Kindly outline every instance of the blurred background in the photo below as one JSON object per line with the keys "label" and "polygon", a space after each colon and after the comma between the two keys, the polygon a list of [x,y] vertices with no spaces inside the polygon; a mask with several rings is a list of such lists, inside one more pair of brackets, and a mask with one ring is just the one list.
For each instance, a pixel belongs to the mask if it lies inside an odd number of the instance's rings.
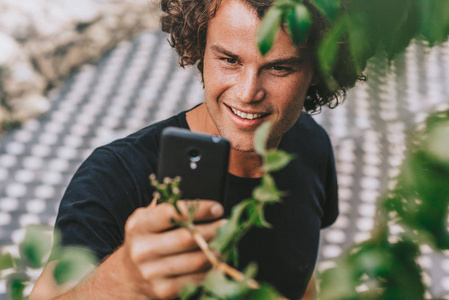
{"label": "blurred background", "polygon": [[[24,0],[20,1],[0,0],[0,246],[3,252],[18,253],[18,245],[24,237],[24,227],[33,224],[53,226],[59,202],[68,183],[81,162],[97,147],[200,103],[203,97],[200,79],[195,68],[181,69],[173,52],[159,28],[159,11],[157,3],[144,0],[86,0],[70,1]],[[335,264],[334,260],[351,244],[367,239],[373,227],[377,200],[388,188],[393,186],[404,156],[407,136],[430,112],[448,108],[449,92],[449,42],[429,49],[416,40],[391,63],[379,58],[372,59],[367,70],[368,81],[353,88],[348,94],[345,102],[334,110],[326,109],[313,117],[328,131],[333,143],[339,177],[340,217],[332,227],[323,231],[318,269],[324,269]],[[423,269],[423,277],[428,288],[427,298],[449,298],[449,253],[433,253],[430,247],[422,247],[419,262]],[[7,299],[5,280],[0,282],[0,299]],[[29,274],[34,281],[41,272],[29,269]]]}

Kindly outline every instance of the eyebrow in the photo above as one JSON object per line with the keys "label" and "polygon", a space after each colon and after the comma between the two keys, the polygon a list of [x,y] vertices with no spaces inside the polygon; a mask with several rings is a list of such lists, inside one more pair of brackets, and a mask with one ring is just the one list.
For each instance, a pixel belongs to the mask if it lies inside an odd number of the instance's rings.
{"label": "eyebrow", "polygon": [[225,49],[221,46],[217,45],[211,45],[211,50],[216,51],[214,52],[219,52],[230,57],[235,58],[239,58],[239,56]]}
{"label": "eyebrow", "polygon": [[[294,57],[283,58],[274,60],[266,63],[264,67],[269,67],[277,65],[298,65],[304,62],[304,58],[303,58],[296,56],[292,56]],[[239,60],[239,56],[227,50],[221,46],[219,45],[211,45],[211,50],[217,52],[221,53],[225,55],[236,59]]]}

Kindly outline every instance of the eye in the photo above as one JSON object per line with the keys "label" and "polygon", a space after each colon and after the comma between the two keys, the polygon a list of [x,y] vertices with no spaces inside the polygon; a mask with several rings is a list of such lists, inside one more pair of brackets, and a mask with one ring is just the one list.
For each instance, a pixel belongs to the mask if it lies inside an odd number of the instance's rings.
{"label": "eye", "polygon": [[288,68],[281,66],[274,66],[271,68],[275,71],[286,71]]}
{"label": "eye", "polygon": [[279,65],[274,65],[269,68],[274,75],[279,76],[285,76],[293,72],[292,68]]}
{"label": "eye", "polygon": [[229,64],[235,64],[237,63],[237,59],[229,57],[224,57],[220,59],[222,60]]}

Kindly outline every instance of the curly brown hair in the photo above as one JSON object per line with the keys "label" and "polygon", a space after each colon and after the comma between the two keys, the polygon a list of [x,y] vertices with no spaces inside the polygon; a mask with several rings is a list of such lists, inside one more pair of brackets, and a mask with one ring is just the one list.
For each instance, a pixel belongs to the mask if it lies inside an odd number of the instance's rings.
{"label": "curly brown hair", "polygon": [[[202,75],[203,68],[203,58],[206,45],[206,37],[208,22],[214,16],[220,5],[222,0],[161,0],[162,13],[161,20],[162,31],[168,33],[168,40],[171,46],[175,49],[179,56],[179,62],[182,67],[196,64]],[[319,112],[322,106],[333,108],[343,101],[346,94],[346,90],[354,86],[357,81],[367,79],[357,72],[352,60],[349,50],[345,42],[340,43],[336,63],[331,74],[337,84],[337,88],[329,87],[328,82],[321,73],[316,52],[321,39],[330,27],[329,21],[307,0],[303,0],[312,17],[312,25],[308,37],[304,43],[307,48],[312,50],[315,69],[320,78],[318,85],[309,87],[304,105],[305,110],[311,112]],[[268,9],[276,0],[240,0],[254,8],[261,19]]]}

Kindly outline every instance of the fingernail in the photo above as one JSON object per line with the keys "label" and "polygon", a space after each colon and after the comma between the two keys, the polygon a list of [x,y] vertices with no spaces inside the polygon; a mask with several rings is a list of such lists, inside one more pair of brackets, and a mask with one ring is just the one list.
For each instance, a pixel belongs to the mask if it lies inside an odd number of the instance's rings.
{"label": "fingernail", "polygon": [[211,212],[214,217],[218,217],[222,216],[222,215],[224,211],[222,205],[218,204],[214,204],[211,208]]}

